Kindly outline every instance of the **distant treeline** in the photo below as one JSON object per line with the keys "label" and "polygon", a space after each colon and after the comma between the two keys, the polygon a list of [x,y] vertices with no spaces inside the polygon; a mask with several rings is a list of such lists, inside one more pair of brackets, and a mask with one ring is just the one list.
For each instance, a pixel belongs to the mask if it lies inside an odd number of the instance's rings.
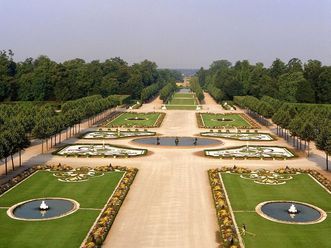
{"label": "distant treeline", "polygon": [[[129,66],[127,62],[118,57],[109,59],[102,62],[95,60],[88,63],[81,59],[75,59],[66,61],[62,63],[57,63],[46,56],[39,56],[37,59],[29,58],[22,62],[17,62],[13,61],[13,54],[10,49],[8,52],[4,51],[0,51],[0,101],[64,101],[76,99],[92,95],[100,94],[104,97],[111,95],[118,94],[131,95],[132,99],[140,99],[144,100],[158,93],[159,90],[169,82],[181,81],[182,77],[180,72],[174,70],[164,69],[157,69],[157,65],[153,62],[146,60]],[[156,86],[148,87],[154,84],[158,84]],[[142,94],[143,89],[147,89]]]}
{"label": "distant treeline", "polygon": [[259,98],[264,96],[268,96],[289,102],[308,103],[331,103],[331,66],[326,66],[317,60],[310,60],[306,63],[302,63],[298,58],[293,58],[287,64],[277,58],[268,69],[261,63],[257,63],[253,66],[248,60],[238,61],[233,65],[228,60],[220,60],[213,62],[208,70],[201,68],[197,73],[200,85],[203,87],[219,102],[223,100],[232,100],[233,96],[250,95]]}

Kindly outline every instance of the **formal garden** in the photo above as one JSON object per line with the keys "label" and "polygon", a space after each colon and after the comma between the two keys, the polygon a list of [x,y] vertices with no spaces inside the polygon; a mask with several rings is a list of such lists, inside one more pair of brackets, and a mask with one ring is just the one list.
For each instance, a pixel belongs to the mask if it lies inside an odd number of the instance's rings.
{"label": "formal garden", "polygon": [[294,247],[330,247],[329,234],[331,230],[331,220],[329,216],[331,212],[331,207],[329,203],[331,199],[331,182],[314,170],[306,170],[285,168],[274,171],[261,170],[253,171],[242,168],[235,167],[231,168],[212,169],[208,171],[222,239],[222,247],[252,247],[256,248],[263,247]]}
{"label": "formal garden", "polygon": [[292,151],[289,148],[277,146],[267,146],[247,145],[242,146],[225,148],[217,149],[213,149],[205,150],[204,152],[206,157],[221,158],[238,158],[245,159],[243,158],[252,159],[287,159],[296,157],[297,155]]}
{"label": "formal garden", "polygon": [[[135,177],[137,170],[123,167],[102,166],[94,168],[84,167],[75,169],[60,164],[55,166],[36,166],[25,171],[8,183],[1,186],[0,207],[0,219],[2,227],[0,231],[0,243],[10,247],[91,247],[100,246],[105,238]],[[74,202],[74,209],[69,211],[66,202]],[[43,204],[48,209],[42,209]]]}
{"label": "formal garden", "polygon": [[219,129],[223,128],[224,129],[229,128],[246,129],[259,128],[259,125],[254,121],[245,115],[241,113],[228,113],[224,114],[206,113],[197,113],[196,116],[199,128]]}
{"label": "formal garden", "polygon": [[105,130],[93,131],[87,132],[80,136],[80,138],[85,139],[114,139],[127,138],[145,136],[153,136],[157,134],[155,132],[145,131],[134,130],[134,131],[127,130],[127,131],[116,129],[118,130],[110,131],[112,130],[103,131]]}
{"label": "formal garden", "polygon": [[267,133],[260,133],[256,132],[252,133],[242,132],[229,132],[231,131],[226,132],[222,132],[222,130],[217,131],[219,132],[201,132],[200,135],[202,136],[209,137],[222,138],[235,140],[244,141],[274,141],[275,139],[271,134]]}
{"label": "formal garden", "polygon": [[165,116],[165,114],[156,112],[147,113],[125,112],[108,121],[103,125],[109,128],[119,127],[134,128],[150,128],[159,127],[161,124]]}
{"label": "formal garden", "polygon": [[68,156],[81,157],[102,157],[125,158],[141,156],[148,154],[146,149],[129,148],[129,147],[118,146],[102,143],[104,144],[77,144],[67,145],[59,149],[52,154],[57,155],[68,157]]}

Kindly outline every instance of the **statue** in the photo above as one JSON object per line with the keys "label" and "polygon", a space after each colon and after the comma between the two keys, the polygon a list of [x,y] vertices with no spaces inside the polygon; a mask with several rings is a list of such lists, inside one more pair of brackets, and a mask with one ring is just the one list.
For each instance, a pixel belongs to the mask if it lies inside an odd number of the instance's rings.
{"label": "statue", "polygon": [[47,206],[44,200],[42,200],[42,202],[39,207],[39,210],[44,211],[48,210],[49,208],[48,204]]}

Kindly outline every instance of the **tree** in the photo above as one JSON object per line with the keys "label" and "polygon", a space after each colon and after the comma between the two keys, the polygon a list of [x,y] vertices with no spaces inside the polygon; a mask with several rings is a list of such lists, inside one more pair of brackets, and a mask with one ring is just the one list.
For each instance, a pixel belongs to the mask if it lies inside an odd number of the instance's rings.
{"label": "tree", "polygon": [[308,145],[307,150],[307,155],[309,158],[309,152],[310,148],[309,147],[310,141],[312,141],[315,137],[315,132],[314,134],[315,129],[313,125],[309,122],[311,121],[306,121],[302,126],[300,131],[299,132],[303,140],[307,141]]}
{"label": "tree", "polygon": [[319,103],[331,103],[331,68],[329,65],[328,67],[324,66],[320,75],[319,76],[318,81],[318,85],[315,85],[316,89],[315,92],[316,98],[316,102]]}
{"label": "tree", "polygon": [[272,64],[270,68],[269,69],[269,73],[272,78],[277,79],[283,74],[285,73],[286,67],[285,63],[278,58],[272,63]]}
{"label": "tree", "polygon": [[324,151],[326,155],[326,168],[327,172],[329,170],[328,165],[328,157],[331,153],[331,127],[330,122],[328,126],[326,125],[321,128],[316,138],[316,147],[319,149]]}
{"label": "tree", "polygon": [[282,75],[279,79],[279,99],[284,100],[290,102],[313,102],[314,100],[314,93],[309,83],[304,77],[302,72],[293,72],[291,73],[287,73]]}

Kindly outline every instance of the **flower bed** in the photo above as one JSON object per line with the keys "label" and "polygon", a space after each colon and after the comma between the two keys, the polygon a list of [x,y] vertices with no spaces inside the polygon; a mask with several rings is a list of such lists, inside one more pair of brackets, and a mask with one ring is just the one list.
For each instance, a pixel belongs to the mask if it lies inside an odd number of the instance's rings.
{"label": "flower bed", "polygon": [[274,139],[275,138],[271,135],[267,133],[243,133],[239,132],[235,133],[226,132],[228,133],[220,132],[201,132],[200,135],[202,136],[213,137],[229,139],[243,141],[273,141]]}
{"label": "flower bed", "polygon": [[116,131],[93,131],[84,133],[80,138],[85,139],[115,139],[126,138],[144,136],[153,136],[157,133],[153,132],[147,131],[122,131],[118,130]]}
{"label": "flower bed", "polygon": [[[119,185],[114,193],[107,203],[103,210],[98,219],[89,233],[86,239],[83,243],[81,247],[86,248],[96,248],[101,247],[108,233],[123,202],[138,171],[138,169],[134,168],[120,167],[118,166],[113,169],[121,170],[126,172]],[[110,167],[108,166],[104,166],[102,167],[97,167],[96,170],[101,171],[109,171]]]}
{"label": "flower bed", "polygon": [[235,225],[231,211],[227,202],[227,198],[220,178],[219,173],[224,172],[231,170],[232,173],[249,173],[250,170],[242,168],[235,167],[231,169],[224,167],[220,169],[212,169],[208,170],[209,179],[215,206],[217,218],[220,230],[220,241],[222,242],[221,247],[226,247],[236,248],[240,247],[238,234]]}
{"label": "flower bed", "polygon": [[256,146],[251,145],[247,146],[241,146],[218,149],[215,149],[205,150],[205,156],[208,156],[216,158],[233,157],[237,159],[238,158],[247,158],[258,159],[265,158],[269,159],[278,158],[283,158],[285,159],[292,158],[296,157],[295,153],[291,151],[287,148],[278,146]]}
{"label": "flower bed", "polygon": [[133,157],[142,156],[147,154],[147,149],[140,149],[124,147],[106,144],[73,144],[71,145],[67,145],[63,147],[52,153],[54,155],[66,156],[99,157]]}

